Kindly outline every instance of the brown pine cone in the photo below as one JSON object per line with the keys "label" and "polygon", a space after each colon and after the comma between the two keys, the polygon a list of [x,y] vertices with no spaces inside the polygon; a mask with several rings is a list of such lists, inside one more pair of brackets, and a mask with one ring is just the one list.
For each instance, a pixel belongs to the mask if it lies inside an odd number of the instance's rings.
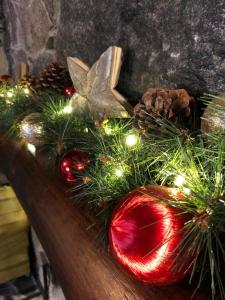
{"label": "brown pine cone", "polygon": [[65,88],[69,86],[73,86],[68,70],[61,64],[57,62],[52,62],[54,63],[49,64],[43,71],[39,77],[31,76],[29,75],[22,79],[19,83],[23,86],[27,86],[35,90],[36,91],[51,90],[61,94],[64,92]]}
{"label": "brown pine cone", "polygon": [[49,64],[46,68],[42,73],[39,79],[37,84],[37,88],[42,90],[49,89],[53,90],[59,93],[63,93],[65,87],[73,85],[68,71],[63,65],[57,62],[52,62],[54,63]]}
{"label": "brown pine cone", "polygon": [[159,116],[169,121],[174,124],[179,128],[186,128],[190,129],[194,127],[194,122],[195,102],[194,98],[189,95],[186,90],[182,89],[172,89],[154,88],[150,88],[143,96],[139,103],[135,106],[134,111],[137,122],[138,127],[143,130],[148,131],[159,126],[155,121]]}
{"label": "brown pine cone", "polygon": [[26,76],[22,79],[20,80],[19,84],[26,87],[26,86],[34,88],[36,87],[38,79],[36,78],[38,77],[28,75]]}

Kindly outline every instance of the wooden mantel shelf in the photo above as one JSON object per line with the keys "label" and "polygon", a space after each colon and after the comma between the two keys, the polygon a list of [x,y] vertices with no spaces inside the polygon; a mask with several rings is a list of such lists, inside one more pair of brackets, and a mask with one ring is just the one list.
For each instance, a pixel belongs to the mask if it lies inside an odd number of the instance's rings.
{"label": "wooden mantel shelf", "polygon": [[[18,143],[6,140],[0,137],[0,171],[5,173],[11,183],[35,230],[46,252],[67,299],[72,300],[135,300],[139,299],[152,300],[186,300],[191,298],[192,291],[183,285],[178,285],[166,287],[160,287],[144,286],[132,278],[118,266],[110,256],[98,249],[94,240],[94,233],[87,230],[91,222],[83,216],[78,208],[68,200],[65,189],[56,178],[52,176],[39,164],[37,160]],[[195,300],[202,300],[207,298],[199,294],[194,297]]]}

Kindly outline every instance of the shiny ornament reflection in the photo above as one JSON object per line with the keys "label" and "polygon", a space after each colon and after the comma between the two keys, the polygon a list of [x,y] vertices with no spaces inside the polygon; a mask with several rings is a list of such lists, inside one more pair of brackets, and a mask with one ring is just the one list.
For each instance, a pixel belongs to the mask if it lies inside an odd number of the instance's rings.
{"label": "shiny ornament reflection", "polygon": [[91,162],[90,156],[88,152],[78,149],[74,149],[69,151],[65,154],[60,162],[60,170],[61,174],[65,180],[69,183],[75,182],[76,178],[75,172],[79,172],[78,173],[83,171]]}
{"label": "shiny ornament reflection", "polygon": [[64,88],[64,95],[67,97],[72,97],[74,95],[75,91],[75,90],[73,86],[68,86]]}
{"label": "shiny ornament reflection", "polygon": [[33,113],[31,114],[30,114],[23,119],[20,125],[20,136],[28,143],[37,146],[41,145],[41,136],[43,128],[41,124],[38,120],[40,116],[40,114],[38,113]]}
{"label": "shiny ornament reflection", "polygon": [[[178,281],[184,277],[188,262],[190,262],[190,258],[182,257],[184,264],[183,268],[176,270],[171,266],[178,252],[178,246],[181,241],[184,234],[183,227],[185,222],[185,218],[177,209],[162,202],[162,198],[170,200],[172,194],[169,188],[158,186],[149,186],[136,189],[125,196],[122,202],[116,209],[113,215],[109,230],[110,250],[119,263],[141,281],[152,284],[161,285],[171,284]],[[182,198],[182,194],[177,195]]]}

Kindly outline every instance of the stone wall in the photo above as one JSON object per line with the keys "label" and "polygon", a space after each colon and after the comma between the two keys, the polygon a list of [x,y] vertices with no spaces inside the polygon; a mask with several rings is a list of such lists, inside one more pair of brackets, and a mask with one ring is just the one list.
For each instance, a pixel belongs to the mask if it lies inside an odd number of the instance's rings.
{"label": "stone wall", "polygon": [[8,74],[8,62],[5,53],[4,45],[5,37],[5,23],[3,11],[3,2],[4,1],[0,0],[0,74]]}
{"label": "stone wall", "polygon": [[124,51],[124,62],[118,89],[131,99],[137,99],[149,86],[180,87],[185,87],[194,95],[207,91],[214,92],[225,89],[225,13],[223,0],[125,0],[38,0],[4,0],[5,14],[8,20],[9,44],[8,52],[13,73],[17,73],[17,66],[20,61],[27,61],[31,66],[32,71],[36,72],[47,62],[57,57],[65,61],[66,56],[77,56],[91,65],[109,45],[117,45],[122,47]]}
{"label": "stone wall", "polygon": [[7,25],[7,39],[6,48],[12,73],[14,77],[17,77],[19,73],[19,66],[21,62],[25,62],[29,64],[32,74],[43,68],[48,62],[56,59],[56,51],[54,43],[57,32],[57,26],[59,25],[60,1],[56,0],[3,0],[4,13]]}

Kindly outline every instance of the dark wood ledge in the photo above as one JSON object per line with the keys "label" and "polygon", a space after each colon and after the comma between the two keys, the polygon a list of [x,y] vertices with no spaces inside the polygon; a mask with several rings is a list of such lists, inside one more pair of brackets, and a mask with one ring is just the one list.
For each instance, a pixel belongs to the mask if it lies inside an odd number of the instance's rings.
{"label": "dark wood ledge", "polygon": [[[18,143],[4,140],[0,137],[0,171],[4,172],[11,183],[35,230],[48,256],[57,277],[63,289],[66,299],[73,300],[132,300],[136,299],[161,300],[183,300],[190,299],[192,291],[183,284],[166,287],[159,287],[145,286],[139,283],[122,270],[112,258],[101,250],[97,248],[94,238],[95,232],[86,229],[90,226],[90,221],[83,216],[78,208],[73,205],[66,195],[65,189],[61,186],[55,177],[45,170],[34,157],[30,154]],[[207,299],[204,295],[198,294],[193,299]]]}

